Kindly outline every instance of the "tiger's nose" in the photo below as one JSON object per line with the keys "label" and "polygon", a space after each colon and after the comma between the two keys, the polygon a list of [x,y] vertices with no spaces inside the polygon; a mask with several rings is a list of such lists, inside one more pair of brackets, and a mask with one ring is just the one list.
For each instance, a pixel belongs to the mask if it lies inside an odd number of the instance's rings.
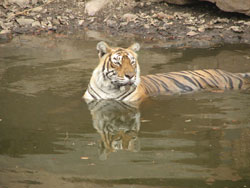
{"label": "tiger's nose", "polygon": [[125,74],[125,78],[126,76],[128,79],[132,79],[133,78],[135,74],[133,72],[129,72]]}

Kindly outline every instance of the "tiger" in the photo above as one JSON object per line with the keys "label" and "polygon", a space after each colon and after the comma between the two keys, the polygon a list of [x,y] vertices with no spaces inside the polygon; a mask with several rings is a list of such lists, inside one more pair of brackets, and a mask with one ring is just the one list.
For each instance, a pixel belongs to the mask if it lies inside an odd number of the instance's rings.
{"label": "tiger", "polygon": [[135,43],[127,48],[117,47],[111,47],[105,42],[101,41],[96,46],[99,58],[99,63],[93,72],[86,91],[83,97],[86,101],[105,99],[111,99],[129,102],[140,102],[147,98],[147,97],[161,95],[169,95],[194,92],[194,91],[205,90],[209,91],[214,90],[245,90],[250,88],[250,73],[233,73],[218,69],[190,70],[177,72],[161,73],[143,76],[140,75],[140,66],[139,66],[137,53],[140,49],[139,43]]}

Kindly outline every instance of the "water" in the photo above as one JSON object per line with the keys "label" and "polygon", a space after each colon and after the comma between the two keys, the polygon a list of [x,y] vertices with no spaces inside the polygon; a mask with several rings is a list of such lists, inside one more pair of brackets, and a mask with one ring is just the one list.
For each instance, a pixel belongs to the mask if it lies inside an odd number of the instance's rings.
{"label": "water", "polygon": [[[105,186],[124,187],[197,187],[250,187],[250,97],[249,92],[230,92],[218,93],[202,92],[185,95],[158,97],[147,100],[137,109],[122,103],[113,101],[105,101],[88,105],[81,98],[87,86],[90,76],[98,61],[95,46],[98,41],[94,39],[84,39],[50,38],[23,36],[15,39],[10,44],[1,44],[0,51],[0,187],[25,187],[29,186],[44,187],[101,187]],[[146,43],[139,53],[139,60],[143,74],[207,68],[219,68],[234,72],[250,72],[250,55],[249,46],[226,46],[215,49],[152,49]],[[124,42],[112,40],[114,45],[120,45]]]}

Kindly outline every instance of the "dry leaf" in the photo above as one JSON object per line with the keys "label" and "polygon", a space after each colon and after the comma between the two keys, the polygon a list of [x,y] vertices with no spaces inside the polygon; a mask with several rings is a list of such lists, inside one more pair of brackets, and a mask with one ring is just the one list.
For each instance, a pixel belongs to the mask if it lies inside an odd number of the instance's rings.
{"label": "dry leaf", "polygon": [[88,157],[81,157],[82,160],[88,160],[90,158]]}
{"label": "dry leaf", "polygon": [[146,122],[150,122],[152,120],[141,120],[142,123]]}
{"label": "dry leaf", "polygon": [[187,36],[194,36],[199,34],[193,31],[191,31],[187,33]]}

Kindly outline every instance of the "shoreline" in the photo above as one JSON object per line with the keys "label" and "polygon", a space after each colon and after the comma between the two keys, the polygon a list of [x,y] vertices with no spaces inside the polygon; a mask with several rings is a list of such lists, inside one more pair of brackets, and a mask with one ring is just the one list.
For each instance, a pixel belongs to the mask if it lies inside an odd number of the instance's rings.
{"label": "shoreline", "polygon": [[60,0],[50,0],[43,3],[35,1],[31,4],[23,5],[18,5],[14,3],[4,4],[4,2],[0,3],[0,29],[0,43],[8,42],[12,38],[21,34],[35,35],[48,34],[54,33],[58,35],[64,35],[71,36],[77,33],[83,33],[90,30],[101,32],[109,36],[114,36],[128,39],[133,38],[150,43],[155,41],[159,46],[167,48],[207,48],[214,47],[225,44],[250,44],[250,17],[236,13],[227,13],[220,10],[212,3],[199,3],[192,5],[177,6],[165,3],[153,2],[138,2],[130,0],[126,3],[122,1],[117,1],[107,5],[99,11],[90,16],[86,11],[86,2],[83,0],[75,0],[71,2]]}

